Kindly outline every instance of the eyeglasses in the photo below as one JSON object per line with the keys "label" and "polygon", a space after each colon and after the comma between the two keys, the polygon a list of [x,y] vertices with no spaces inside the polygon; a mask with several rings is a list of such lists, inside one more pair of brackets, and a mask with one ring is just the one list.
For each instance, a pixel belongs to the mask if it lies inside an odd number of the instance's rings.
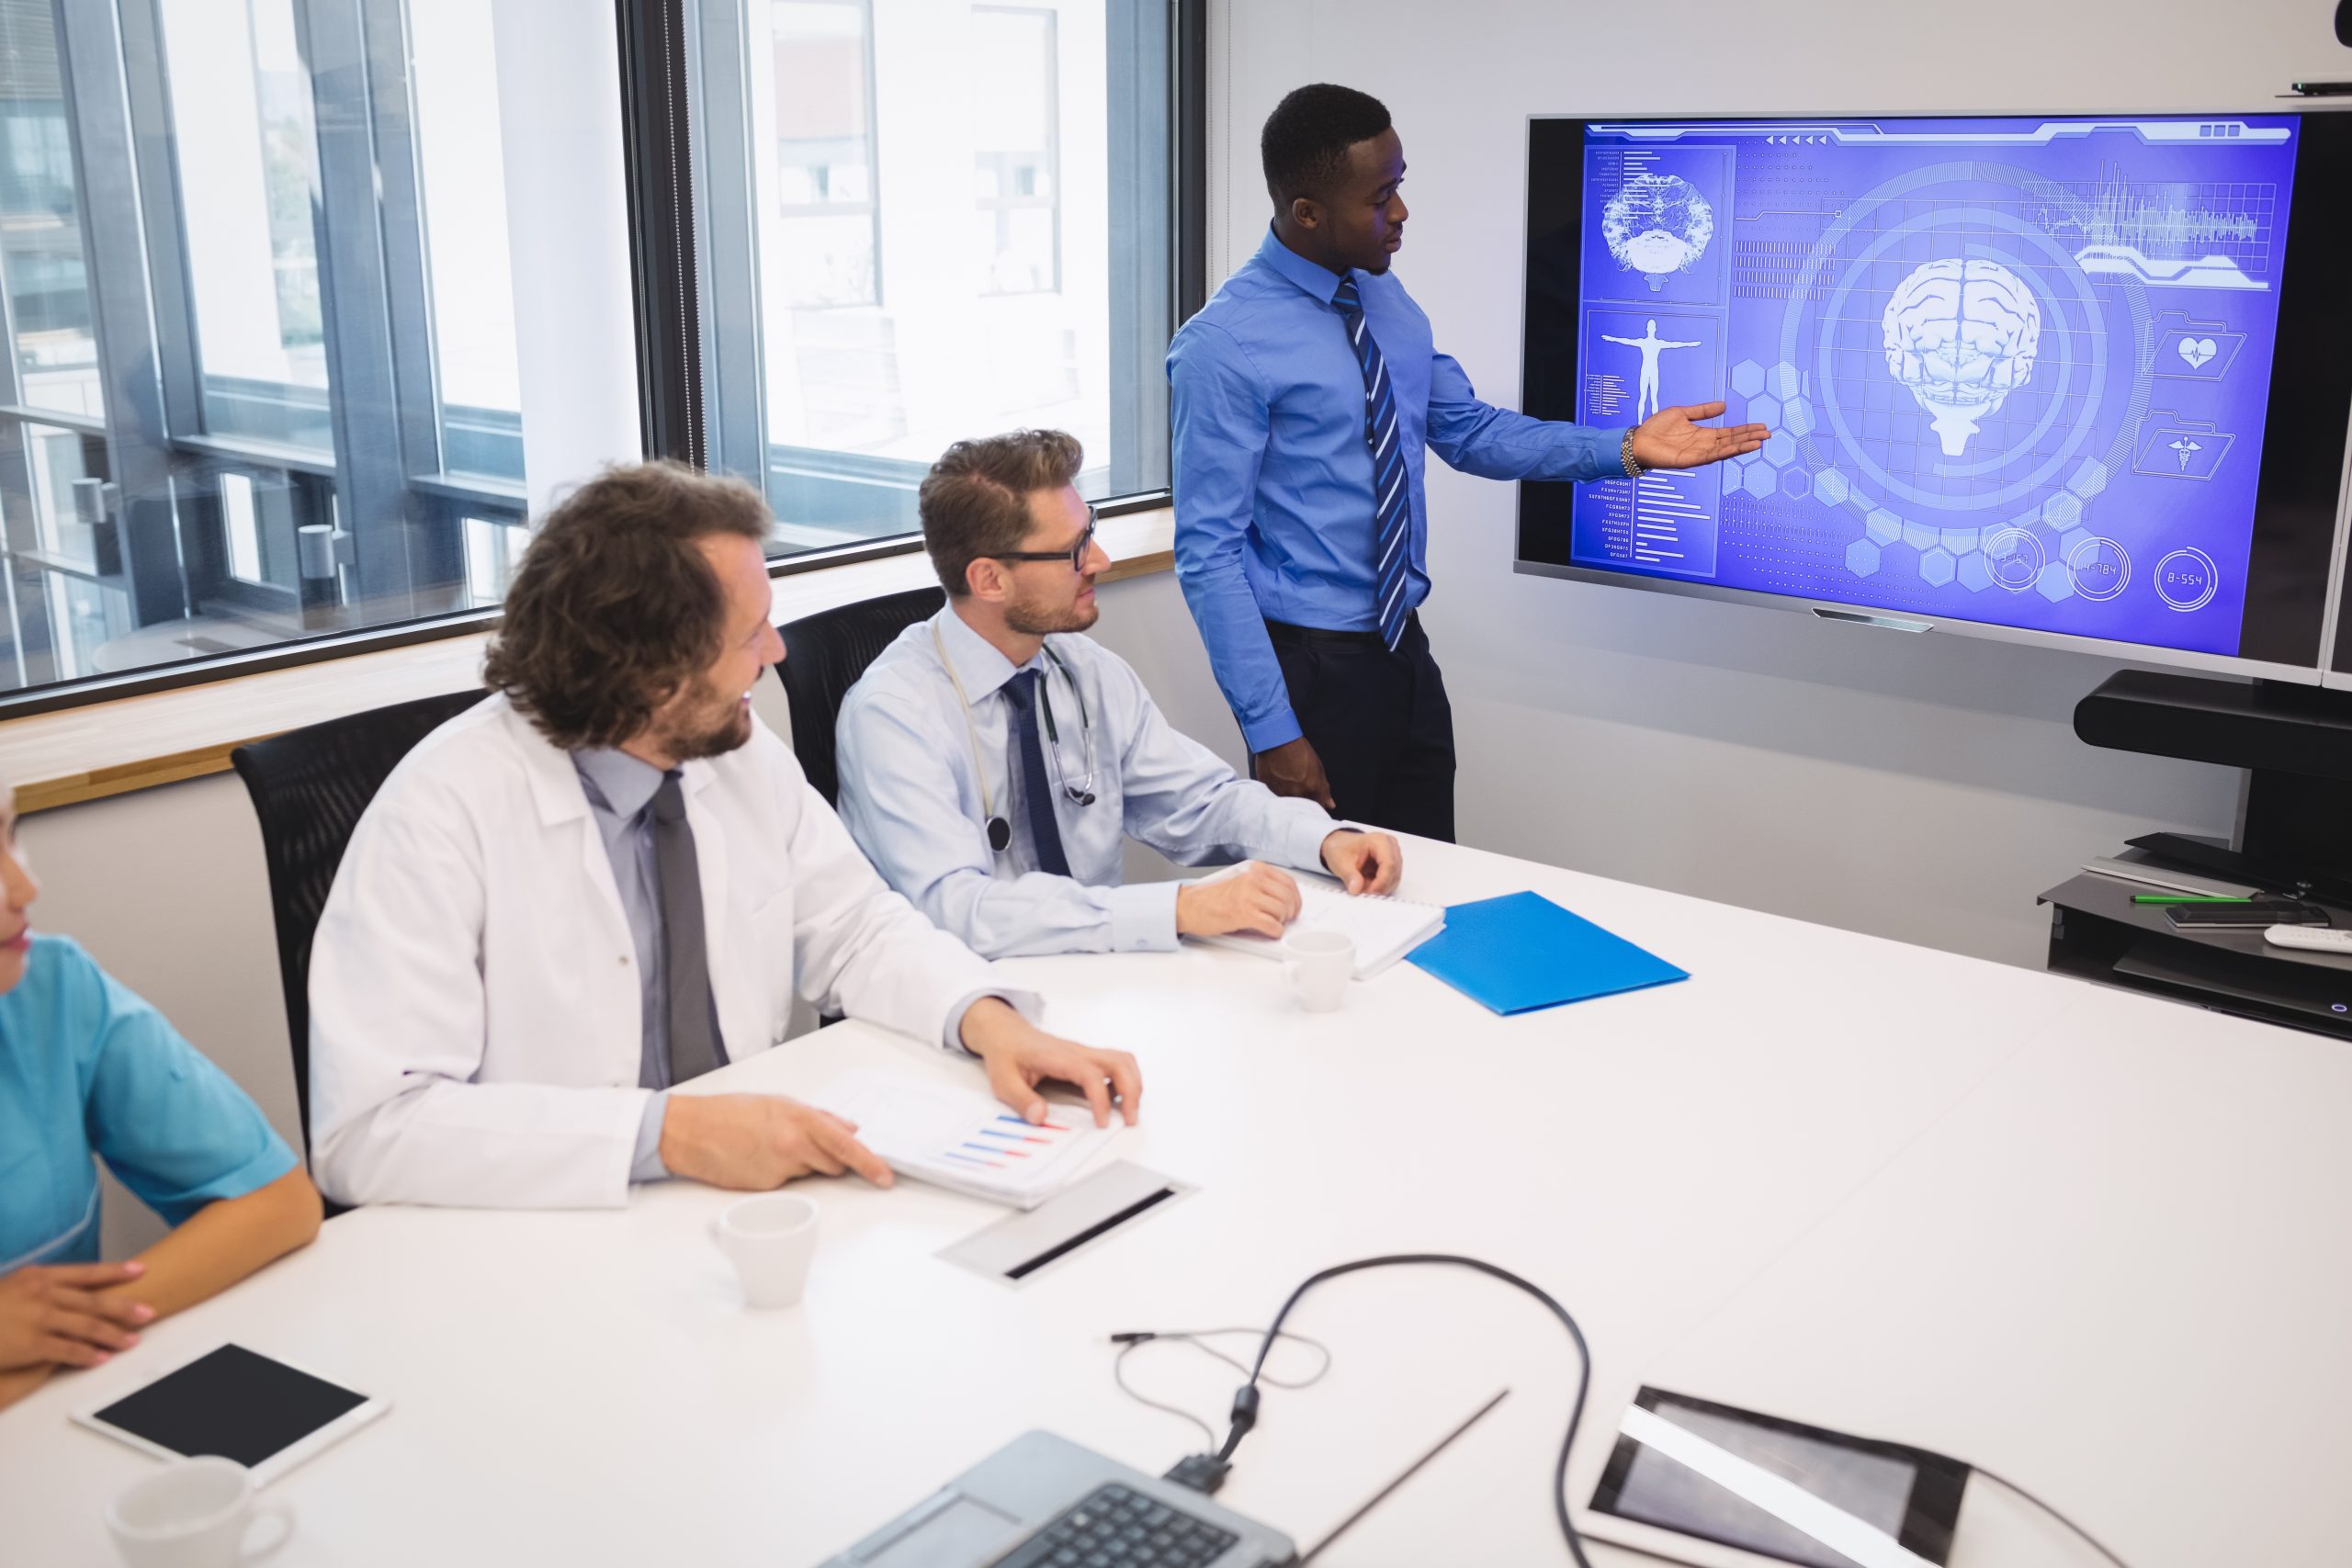
{"label": "eyeglasses", "polygon": [[1009,552],[997,554],[989,558],[1002,561],[1032,561],[1038,562],[1067,561],[1073,571],[1083,572],[1086,558],[1093,543],[1099,523],[1094,509],[1091,504],[1088,508],[1089,523],[1069,550]]}

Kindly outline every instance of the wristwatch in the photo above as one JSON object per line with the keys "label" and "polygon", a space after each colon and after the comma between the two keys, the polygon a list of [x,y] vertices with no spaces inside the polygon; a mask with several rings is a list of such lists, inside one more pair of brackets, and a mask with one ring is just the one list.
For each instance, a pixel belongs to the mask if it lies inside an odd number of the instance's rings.
{"label": "wristwatch", "polygon": [[1629,479],[1638,479],[1648,468],[1634,456],[1634,428],[1628,427],[1621,443],[1620,455],[1624,473]]}

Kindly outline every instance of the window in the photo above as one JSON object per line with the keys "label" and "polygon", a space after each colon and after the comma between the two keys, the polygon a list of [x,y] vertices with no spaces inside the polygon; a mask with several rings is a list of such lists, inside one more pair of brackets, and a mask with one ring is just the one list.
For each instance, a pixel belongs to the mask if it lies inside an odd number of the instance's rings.
{"label": "window", "polygon": [[773,553],[809,551],[913,532],[916,485],[950,442],[1024,426],[1057,426],[1080,437],[1087,456],[1080,487],[1093,501],[1163,489],[1168,461],[1162,355],[1174,323],[1168,124],[1170,7],[1140,0],[1057,0],[1024,6],[919,0],[698,0],[692,87],[710,460],[763,484],[779,521]]}
{"label": "window", "polygon": [[6,542],[0,702],[11,693],[479,611],[497,602],[519,549],[526,508],[522,382],[509,230],[508,184],[551,143],[504,136],[501,100],[538,65],[500,57],[493,8],[469,0],[0,0],[0,541]]}
{"label": "window", "polygon": [[[1083,442],[1088,500],[1150,499],[1167,486],[1166,344],[1198,273],[1176,243],[1177,197],[1198,232],[1200,0],[619,0],[596,27],[548,28],[544,8],[458,0],[0,0],[0,712],[20,712],[476,626],[499,603],[525,542],[530,502],[652,440],[759,482],[777,514],[772,556],[915,547],[915,487],[949,442],[1029,424],[1064,427]],[[671,60],[686,61],[684,116],[673,118]]]}

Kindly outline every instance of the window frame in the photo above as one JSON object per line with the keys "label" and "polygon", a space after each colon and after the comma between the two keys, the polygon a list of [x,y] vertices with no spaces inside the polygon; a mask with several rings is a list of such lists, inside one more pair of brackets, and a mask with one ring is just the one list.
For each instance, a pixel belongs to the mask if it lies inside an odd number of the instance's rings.
{"label": "window frame", "polygon": [[[19,660],[28,618],[47,619],[50,572],[62,570],[126,593],[140,625],[166,624],[217,602],[293,615],[297,634],[258,648],[0,692],[0,721],[477,633],[497,618],[496,607],[419,606],[417,616],[375,626],[339,624],[322,592],[272,590],[232,575],[219,480],[228,474],[286,491],[290,514],[333,517],[364,495],[401,525],[335,536],[336,583],[367,599],[387,587],[415,599],[405,552],[437,548],[450,557],[438,597],[467,600],[467,518],[525,523],[525,487],[449,468],[434,368],[429,292],[401,0],[292,0],[307,59],[364,57],[367,73],[312,70],[322,196],[314,210],[328,341],[334,453],[205,431],[203,375],[188,281],[158,0],[124,0],[117,6],[58,6],[59,51],[105,415],[96,419],[20,403],[13,333],[0,296],[0,479],[16,517],[33,527],[25,427],[64,429],[106,450],[107,479],[90,499],[117,509],[93,527],[93,562],[62,561],[12,543],[0,571],[0,600]],[[749,143],[690,136],[683,59],[709,0],[616,0],[644,449],[707,468],[712,421],[764,431],[761,398],[733,396],[745,367],[701,353],[700,314],[714,288],[750,284],[729,276],[733,257],[691,198],[697,179],[748,177]],[[1112,363],[1125,366],[1159,348],[1206,298],[1206,0],[1179,0],[1165,8],[1166,47],[1136,35],[1164,13],[1155,0],[1108,0],[1108,28],[1131,60],[1160,60],[1170,114],[1159,128],[1112,118],[1111,156],[1166,169],[1170,255],[1114,255],[1114,267],[1165,269],[1164,304],[1128,295],[1134,310],[1112,321]],[[907,532],[770,559],[774,578],[921,550],[921,536]],[[1113,377],[1114,429],[1166,433],[1164,378]],[[1125,489],[1115,468],[1099,515],[1117,516],[1167,505],[1167,487]],[[361,440],[361,410],[395,408],[397,441]],[[1114,199],[1113,235],[1134,232]],[[186,572],[161,568],[191,543]],[[123,433],[172,431],[162,442]]]}

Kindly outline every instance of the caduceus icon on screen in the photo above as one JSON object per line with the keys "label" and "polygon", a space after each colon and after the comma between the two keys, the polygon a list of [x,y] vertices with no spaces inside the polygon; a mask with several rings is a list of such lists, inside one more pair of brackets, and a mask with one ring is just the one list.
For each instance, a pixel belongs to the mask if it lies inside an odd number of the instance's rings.
{"label": "caduceus icon on screen", "polygon": [[1979,424],[2030,378],[2038,351],[2041,312],[2030,288],[2014,273],[1996,262],[1973,257],[1934,260],[1917,267],[1894,290],[1883,315],[1883,342],[1887,368],[1928,414],[1945,457],[1962,456]]}

